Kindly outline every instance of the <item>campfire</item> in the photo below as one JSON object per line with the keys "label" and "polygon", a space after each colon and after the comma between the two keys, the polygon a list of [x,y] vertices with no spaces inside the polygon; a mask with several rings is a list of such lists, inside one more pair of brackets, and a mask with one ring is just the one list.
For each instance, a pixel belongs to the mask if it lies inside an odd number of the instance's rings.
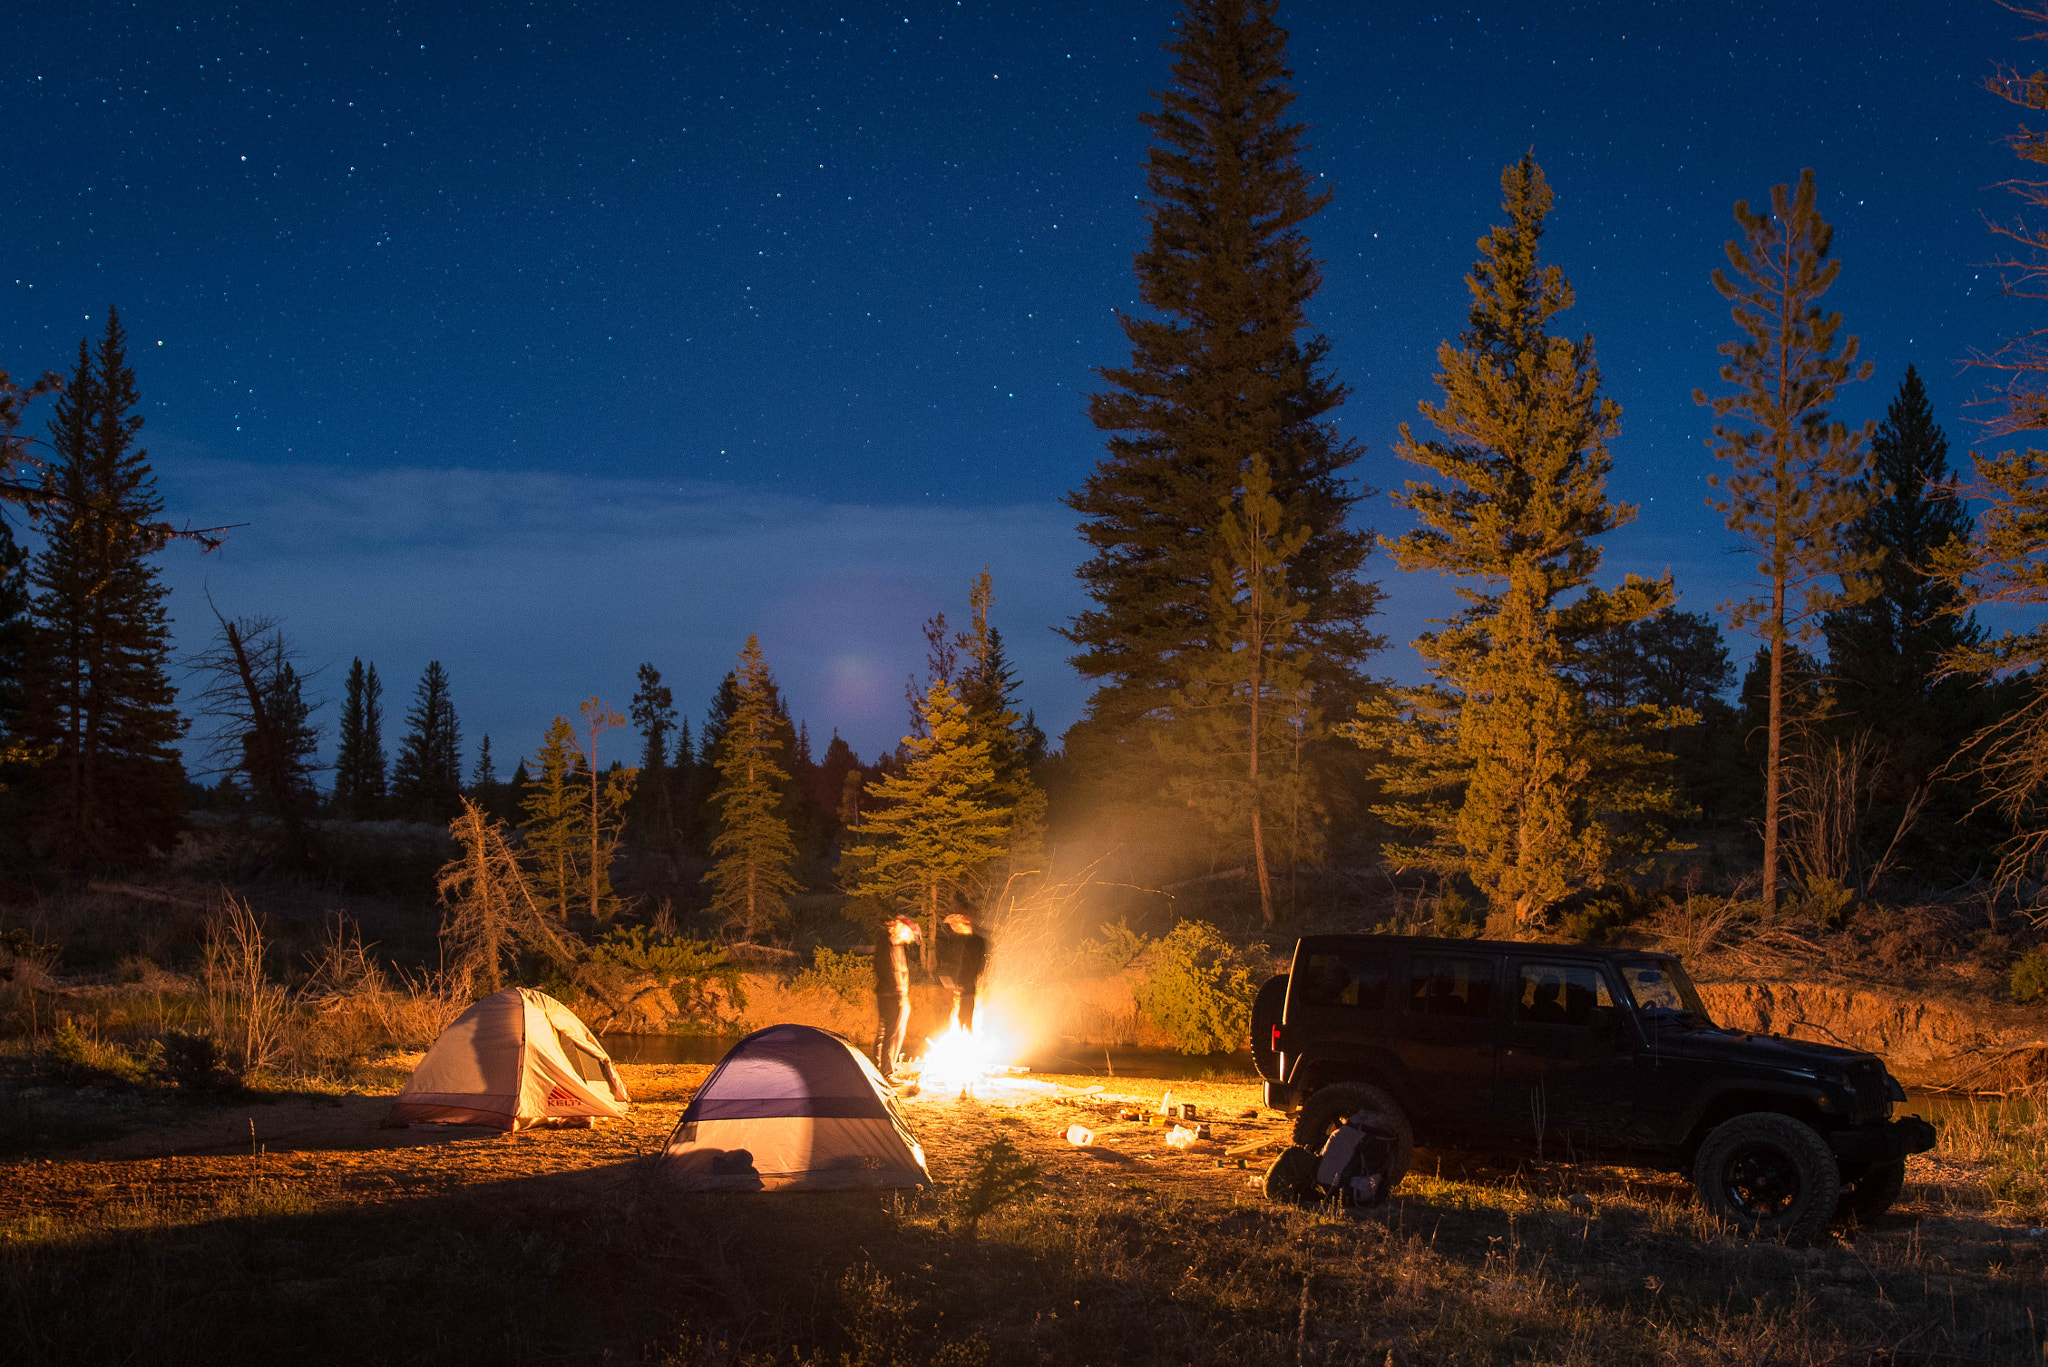
{"label": "campfire", "polygon": [[955,1024],[936,1037],[928,1039],[919,1067],[919,1088],[930,1096],[981,1096],[1043,1090],[1045,1085],[1025,1081],[1021,1076],[1030,1070],[1006,1063],[1010,1048],[1001,1034],[991,1029],[984,1014],[977,1029],[970,1032]]}

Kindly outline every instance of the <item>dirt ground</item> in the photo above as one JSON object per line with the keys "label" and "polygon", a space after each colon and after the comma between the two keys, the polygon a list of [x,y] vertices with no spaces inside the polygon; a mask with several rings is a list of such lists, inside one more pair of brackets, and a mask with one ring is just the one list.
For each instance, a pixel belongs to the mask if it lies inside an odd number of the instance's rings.
{"label": "dirt ground", "polygon": [[[710,1067],[619,1065],[633,1103],[631,1116],[581,1129],[539,1129],[510,1133],[437,1124],[384,1129],[390,1094],[288,1097],[199,1106],[169,1098],[115,1111],[132,1128],[119,1136],[0,1166],[0,1224],[57,1218],[144,1193],[161,1205],[203,1207],[259,1178],[307,1202],[357,1205],[405,1200],[489,1181],[546,1174],[603,1173],[658,1152]],[[937,1183],[956,1179],[973,1150],[1001,1133],[1034,1159],[1049,1163],[1049,1184],[1140,1181],[1186,1195],[1231,1198],[1265,1165],[1259,1155],[1225,1159],[1225,1149],[1264,1138],[1269,1159],[1289,1130],[1277,1113],[1257,1110],[1257,1086],[1211,1082],[1103,1083],[1093,1078],[1040,1076],[984,1082],[970,1096],[921,1093],[901,1103]],[[1175,1101],[1196,1104],[1214,1136],[1181,1151],[1167,1146],[1164,1128],[1116,1120],[1117,1112],[1156,1108],[1169,1088]],[[1093,1145],[1078,1149],[1060,1136],[1075,1122],[1096,1131]],[[63,1111],[54,1093],[32,1089],[18,1096]],[[393,1060],[397,1077],[412,1059]]]}
{"label": "dirt ground", "polygon": [[[651,1162],[708,1067],[625,1065],[633,1115],[587,1129],[381,1128],[403,1061],[359,1094],[209,1103],[31,1089],[0,1098],[48,1127],[46,1140],[0,1166],[0,1344],[6,1362],[658,1362],[714,1367],[945,1367],[982,1362],[1443,1363],[1507,1362],[2041,1362],[2048,1319],[2048,1240],[1958,1195],[1969,1175],[1917,1159],[1905,1203],[1880,1226],[1807,1251],[1745,1244],[1709,1227],[1682,1182],[1664,1175],[1422,1154],[1395,1201],[1365,1218],[1271,1206],[1252,1185],[1289,1128],[1249,1084],[1035,1076],[985,1083],[974,1096],[919,1094],[904,1103],[938,1186],[932,1193],[677,1194]],[[968,1232],[956,1201],[972,1153],[1000,1135],[1042,1167],[1042,1187]],[[1212,1127],[1212,1137],[1177,1152],[1160,1129],[1119,1116],[1156,1107],[1168,1089]],[[1061,1137],[1076,1122],[1096,1132],[1084,1148]]]}

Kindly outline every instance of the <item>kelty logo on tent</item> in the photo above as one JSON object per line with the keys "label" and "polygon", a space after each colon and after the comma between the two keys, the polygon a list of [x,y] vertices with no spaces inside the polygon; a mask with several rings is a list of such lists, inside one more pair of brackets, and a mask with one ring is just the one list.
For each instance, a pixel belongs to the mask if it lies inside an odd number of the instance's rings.
{"label": "kelty logo on tent", "polygon": [[545,1104],[552,1107],[568,1107],[586,1110],[584,1103],[577,1097],[561,1085],[556,1085],[547,1096]]}

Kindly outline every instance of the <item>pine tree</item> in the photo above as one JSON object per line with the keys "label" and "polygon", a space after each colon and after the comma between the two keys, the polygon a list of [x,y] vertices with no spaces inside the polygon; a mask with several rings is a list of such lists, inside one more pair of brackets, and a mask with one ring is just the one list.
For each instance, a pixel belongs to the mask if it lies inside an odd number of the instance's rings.
{"label": "pine tree", "polygon": [[408,729],[391,774],[391,799],[398,815],[408,820],[444,823],[460,814],[461,776],[459,725],[450,695],[448,676],[438,661],[431,662],[423,674],[407,717]]}
{"label": "pine tree", "polygon": [[482,737],[476,761],[472,769],[468,787],[472,792],[487,791],[496,787],[497,781],[489,734]]}
{"label": "pine tree", "polygon": [[585,883],[579,861],[587,840],[587,806],[574,769],[577,751],[575,729],[565,716],[554,717],[534,758],[534,771],[526,777],[525,761],[521,761],[523,832],[521,852],[532,868],[532,888],[535,901],[560,925],[577,906]]}
{"label": "pine tree", "polygon": [[25,703],[26,676],[33,625],[30,615],[31,599],[28,578],[28,554],[5,521],[0,519],[0,754],[4,754],[6,739],[16,735]]}
{"label": "pine tree", "polygon": [[[1254,458],[1238,496],[1225,501],[1222,529],[1224,551],[1212,580],[1214,637],[1175,701],[1175,709],[1188,723],[1162,744],[1174,768],[1173,791],[1207,819],[1228,850],[1250,849],[1264,924],[1273,925],[1275,916],[1268,855],[1267,817],[1276,804],[1289,813],[1314,804],[1313,786],[1298,765],[1290,770],[1276,763],[1296,751],[1290,741],[1308,722],[1307,660],[1296,637],[1304,608],[1289,590],[1288,567],[1307,540],[1308,528],[1287,526],[1263,458]],[[1304,852],[1289,845],[1290,861]]]}
{"label": "pine tree", "polygon": [[787,897],[801,886],[790,872],[797,853],[788,822],[781,813],[783,788],[789,777],[776,761],[786,748],[779,731],[776,688],[755,636],[751,633],[740,656],[741,666],[726,681],[732,685],[730,706],[721,717],[714,761],[721,782],[710,798],[718,813],[719,829],[710,849],[717,862],[708,876],[712,886],[711,911],[735,923],[748,938],[779,923],[786,915]]}
{"label": "pine tree", "polygon": [[676,844],[675,796],[670,772],[668,735],[678,725],[672,690],[662,683],[659,671],[650,663],[643,663],[638,670],[639,687],[632,700],[630,714],[643,742],[639,777],[627,825],[636,844],[672,854]]}
{"label": "pine tree", "polygon": [[[986,566],[970,586],[970,627],[953,641],[957,663],[957,692],[967,712],[973,737],[987,745],[993,778],[987,799],[1006,819],[1003,843],[1013,862],[1037,863],[1042,853],[1047,799],[1033,776],[1033,767],[1044,758],[1045,737],[1032,721],[1017,710],[1018,681],[1005,653],[1000,631],[989,622],[994,602],[992,577]],[[841,768],[833,800],[827,810],[835,809],[844,789],[844,772]],[[923,707],[913,734],[923,734]]]}
{"label": "pine tree", "polygon": [[1388,859],[1463,872],[1519,923],[1529,923],[1576,887],[1600,887],[1621,857],[1660,846],[1660,828],[1631,829],[1623,821],[1676,806],[1669,792],[1642,772],[1653,763],[1628,715],[1597,707],[1576,677],[1589,639],[1647,616],[1671,602],[1672,584],[1630,577],[1612,594],[1591,585],[1603,557],[1596,538],[1633,520],[1635,509],[1607,501],[1608,443],[1619,429],[1620,407],[1602,395],[1591,337],[1574,342],[1546,328],[1575,298],[1559,267],[1541,264],[1538,251],[1553,195],[1533,158],[1526,155],[1501,175],[1506,225],[1490,230],[1468,283],[1474,301],[1460,344],[1439,347],[1441,403],[1420,408],[1445,439],[1422,442],[1403,424],[1399,454],[1440,477],[1442,484],[1410,482],[1396,502],[1416,515],[1420,528],[1385,545],[1404,570],[1449,573],[1472,582],[1458,590],[1467,607],[1414,644],[1441,687],[1406,691],[1399,707],[1367,712],[1349,734],[1389,748],[1388,791],[1407,800],[1380,809],[1390,823],[1430,833],[1427,846],[1389,846]]}
{"label": "pine tree", "polygon": [[575,757],[580,778],[587,784],[581,865],[583,888],[582,908],[596,927],[607,925],[620,908],[610,883],[610,869],[620,843],[625,816],[639,773],[617,764],[602,769],[598,755],[600,737],[606,732],[626,724],[626,718],[613,711],[595,696],[578,705],[584,727]]}
{"label": "pine tree", "polygon": [[[1915,734],[1956,717],[1962,709],[1963,680],[1937,682],[1944,654],[1976,645],[1982,632],[1954,586],[1927,573],[1944,546],[1967,543],[1974,527],[1964,502],[1945,495],[1950,478],[1947,437],[1936,421],[1922,381],[1911,366],[1871,441],[1875,481],[1885,490],[1859,521],[1854,534],[1864,549],[1881,557],[1869,577],[1877,592],[1865,600],[1823,616],[1831,673],[1845,709],[1898,734]],[[1844,584],[1845,597],[1859,586]]]}
{"label": "pine tree", "polygon": [[353,660],[346,682],[335,771],[334,804],[340,815],[353,820],[375,820],[384,813],[387,761],[381,738],[381,685],[374,664],[366,666],[359,656]]}
{"label": "pine tree", "polygon": [[1867,596],[1877,556],[1859,544],[1853,532],[1873,501],[1865,443],[1871,426],[1855,433],[1826,416],[1842,383],[1869,378],[1871,365],[1856,363],[1860,343],[1854,335],[1839,340],[1841,315],[1823,313],[1819,301],[1839,275],[1841,262],[1828,259],[1833,229],[1818,214],[1813,171],[1803,169],[1797,188],[1774,186],[1768,213],[1756,213],[1742,200],[1733,209],[1743,236],[1725,244],[1731,274],[1717,268],[1711,277],[1745,336],[1718,348],[1730,360],[1719,373],[1736,391],[1713,399],[1696,389],[1695,402],[1712,407],[1717,420],[1710,446],[1729,469],[1709,479],[1725,496],[1709,502],[1759,558],[1757,595],[1723,606],[1732,627],[1748,629],[1774,651],[1765,763],[1763,900],[1775,907],[1780,871],[1779,843],[1784,763],[1783,654],[1774,647],[1815,636],[1822,614]]}
{"label": "pine tree", "polygon": [[889,775],[869,790],[871,805],[852,834],[853,840],[842,862],[842,878],[852,896],[908,909],[925,918],[928,944],[933,940],[944,897],[1004,852],[1005,817],[989,800],[994,778],[987,741],[975,737],[967,710],[950,687],[935,679],[926,693],[923,734],[904,739],[909,758],[903,773]]}
{"label": "pine tree", "polygon": [[1180,23],[1168,43],[1174,79],[1142,122],[1154,138],[1147,159],[1150,237],[1135,263],[1142,298],[1155,316],[1120,318],[1133,352],[1128,366],[1103,371],[1110,388],[1092,397],[1089,416],[1109,436],[1109,455],[1068,500],[1094,553],[1079,572],[1094,603],[1064,633],[1080,650],[1072,663],[1096,684],[1085,718],[1068,735],[1067,754],[1136,801],[1156,801],[1165,786],[1153,734],[1182,724],[1173,703],[1215,636],[1213,582],[1221,545],[1221,511],[1254,454],[1264,457],[1288,524],[1308,531],[1289,578],[1303,612],[1297,631],[1317,690],[1344,712],[1364,688],[1363,663],[1383,643],[1366,628],[1380,592],[1357,577],[1373,538],[1345,521],[1353,503],[1370,493],[1342,477],[1363,449],[1338,437],[1329,419],[1348,391],[1328,373],[1329,339],[1307,334],[1306,306],[1322,283],[1303,226],[1330,201],[1299,161],[1304,127],[1284,121],[1294,98],[1275,0],[1184,0]]}
{"label": "pine tree", "polygon": [[21,721],[27,739],[53,752],[30,782],[38,843],[67,862],[131,863],[170,849],[182,824],[187,784],[175,744],[185,731],[168,673],[170,630],[154,556],[165,540],[151,525],[162,508],[145,451],[135,445],[143,421],[119,317],[111,308],[98,348],[82,340],[73,377],[52,412],[50,456],[37,515],[46,541],[30,572],[36,645]]}

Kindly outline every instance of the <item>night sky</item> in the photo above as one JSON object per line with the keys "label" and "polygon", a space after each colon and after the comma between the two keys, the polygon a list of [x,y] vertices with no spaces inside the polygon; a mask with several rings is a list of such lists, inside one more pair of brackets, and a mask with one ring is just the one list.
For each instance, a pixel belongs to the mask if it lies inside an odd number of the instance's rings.
{"label": "night sky", "polygon": [[[968,578],[991,565],[1003,627],[1040,722],[1057,737],[1087,696],[1051,629],[1081,607],[1073,516],[1059,504],[1103,451],[1084,409],[1096,368],[1128,356],[1113,312],[1137,306],[1129,259],[1143,239],[1140,112],[1165,78],[1169,3],[1102,6],[818,5],[36,6],[11,15],[3,101],[9,172],[0,183],[0,363],[19,376],[65,366],[112,301],[129,325],[154,462],[171,517],[247,525],[213,556],[175,546],[164,557],[183,649],[202,643],[205,589],[224,612],[279,616],[332,697],[352,655],[376,661],[387,683],[387,747],[426,660],[449,667],[468,749],[487,731],[503,767],[592,692],[624,708],[639,661],[654,661],[696,718],[750,629],[820,744],[835,726],[866,756],[896,742],[924,616],[964,612]],[[1295,1],[1283,7],[1313,170],[1338,196],[1309,229],[1327,278],[1312,312],[1354,394],[1339,418],[1369,449],[1356,474],[1381,490],[1407,477],[1391,441],[1432,388],[1434,348],[1462,325],[1474,242],[1497,217],[1499,168],[1532,145],[1558,196],[1546,248],[1579,292],[1567,331],[1591,331],[1623,421],[1612,491],[1644,514],[1609,540],[1608,575],[1673,568],[1686,608],[1707,610],[1737,592],[1748,564],[1704,503],[1708,417],[1690,401],[1734,327],[1707,278],[1733,228],[1730,205],[1814,166],[1844,272],[1832,296],[1878,376],[1844,394],[1842,418],[1880,417],[1908,362],[1919,366],[1959,454],[1974,439],[1958,357],[2039,321],[1978,265],[1995,252],[1982,218],[2009,214],[2011,108],[1979,88],[1995,61],[2038,61],[2017,18],[1988,0],[1824,4],[1372,5]],[[1409,640],[1448,595],[1375,559],[1390,601],[1385,673],[1416,677]],[[1379,497],[1359,510],[1383,530],[1400,525]]]}

